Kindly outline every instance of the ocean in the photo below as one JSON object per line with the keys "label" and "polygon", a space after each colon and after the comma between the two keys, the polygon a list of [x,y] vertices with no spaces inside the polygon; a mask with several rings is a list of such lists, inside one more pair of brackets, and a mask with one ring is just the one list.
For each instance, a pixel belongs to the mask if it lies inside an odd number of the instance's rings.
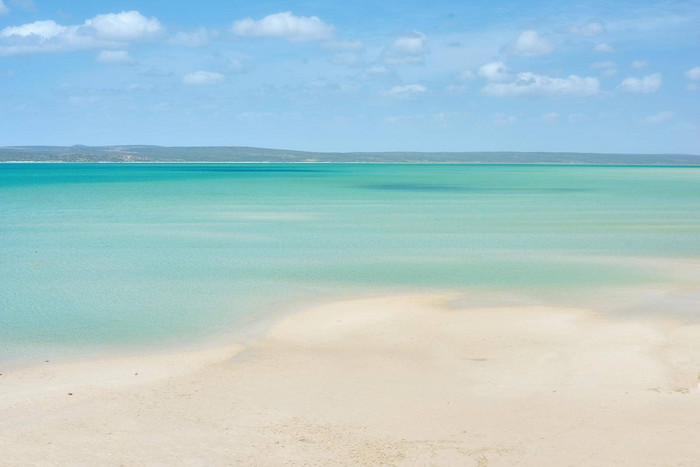
{"label": "ocean", "polygon": [[622,317],[650,313],[690,321],[700,320],[700,167],[646,166],[332,164],[70,164],[0,164],[0,364],[29,363],[71,356],[191,345],[224,338],[238,328],[299,304],[366,294],[389,294],[410,291],[450,290],[460,292],[467,303],[554,303],[590,307]]}

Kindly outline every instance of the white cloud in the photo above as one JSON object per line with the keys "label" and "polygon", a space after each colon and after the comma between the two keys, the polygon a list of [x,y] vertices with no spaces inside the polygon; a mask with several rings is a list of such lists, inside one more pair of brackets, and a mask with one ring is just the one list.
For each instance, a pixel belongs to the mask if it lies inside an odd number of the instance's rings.
{"label": "white cloud", "polygon": [[554,112],[550,112],[541,115],[541,119],[548,122],[554,122],[559,120],[560,116],[558,113]]}
{"label": "white cloud", "polygon": [[216,31],[210,31],[205,28],[201,27],[195,31],[189,32],[179,32],[170,38],[168,42],[173,45],[177,45],[194,48],[198,48],[203,47],[209,44],[214,36],[216,36]]}
{"label": "white cloud", "polygon": [[197,71],[184,75],[183,80],[184,84],[195,86],[202,86],[217,85],[223,83],[225,79],[224,75],[220,73],[215,72],[203,71]]}
{"label": "white cloud", "polygon": [[551,44],[540,36],[535,30],[527,30],[520,34],[516,42],[509,48],[514,54],[522,56],[537,56],[546,55],[552,52],[553,48]]}
{"label": "white cloud", "polygon": [[646,117],[644,120],[644,122],[652,124],[657,124],[667,122],[675,118],[675,113],[670,111],[662,111],[660,113]]}
{"label": "white cloud", "polygon": [[634,69],[643,69],[649,66],[648,62],[644,60],[635,60],[631,63],[631,67]]}
{"label": "white cloud", "polygon": [[35,37],[41,40],[46,40],[63,34],[68,28],[60,25],[51,20],[44,20],[17,26],[9,26],[0,31],[0,37],[7,38],[28,38]]}
{"label": "white cloud", "polygon": [[600,43],[595,46],[593,50],[598,53],[614,53],[614,48],[609,45],[605,43]]}
{"label": "white cloud", "polygon": [[98,15],[85,21],[85,26],[94,29],[98,37],[104,38],[110,40],[124,41],[137,40],[152,36],[162,31],[162,26],[158,20],[154,17],[146,18],[137,11],[130,11],[114,14],[114,13]]}
{"label": "white cloud", "polygon": [[580,77],[576,75],[571,75],[566,78],[555,78],[544,75],[539,75],[529,72],[519,73],[514,81],[507,83],[489,83],[481,91],[488,95],[499,97],[536,96],[585,96],[597,94],[599,91],[599,82],[597,78],[589,77]]}
{"label": "white cloud", "polygon": [[97,55],[96,60],[101,63],[110,64],[127,64],[132,63],[132,59],[129,54],[127,50],[103,50]]}
{"label": "white cloud", "polygon": [[592,21],[582,26],[570,26],[568,29],[569,33],[582,36],[593,37],[603,34],[605,32],[605,28],[601,22],[596,21]]}
{"label": "white cloud", "polygon": [[4,4],[2,0],[0,0],[0,16],[2,16],[9,13],[10,11],[10,9]]}
{"label": "white cloud", "polygon": [[396,86],[386,91],[383,91],[382,94],[386,96],[402,99],[407,99],[426,92],[427,90],[425,86],[416,84],[408,84],[410,85]]}
{"label": "white cloud", "polygon": [[413,31],[412,33],[404,35],[396,39],[391,45],[384,49],[383,54],[384,59],[388,64],[399,65],[413,63],[419,63],[423,61],[427,52],[426,45],[426,35],[418,31]]}
{"label": "white cloud", "polygon": [[495,82],[508,80],[509,78],[508,70],[505,64],[501,62],[492,62],[484,65],[479,68],[478,73],[480,77],[489,81],[495,81]]}
{"label": "white cloud", "polygon": [[626,92],[647,94],[655,92],[660,88],[662,81],[660,73],[654,73],[640,78],[630,77],[625,79],[619,84],[619,88]]}
{"label": "white cloud", "polygon": [[591,65],[591,68],[597,70],[604,76],[611,76],[617,73],[617,64],[612,61],[604,61],[600,62],[596,62]]}
{"label": "white cloud", "polygon": [[290,12],[280,12],[265,17],[256,21],[251,18],[247,18],[234,22],[231,31],[238,36],[283,38],[293,41],[307,41],[328,39],[332,36],[333,26],[324,22],[316,16],[307,17],[294,15]]}
{"label": "white cloud", "polygon": [[358,77],[363,80],[376,81],[394,82],[400,79],[399,78],[394,71],[383,65],[373,65],[364,69],[362,73]]}
{"label": "white cloud", "polygon": [[696,66],[686,71],[684,75],[686,79],[693,81],[700,81],[700,66]]}
{"label": "white cloud", "polygon": [[163,28],[156,18],[147,18],[136,11],[124,12],[99,15],[86,20],[83,24],[65,26],[59,24],[52,20],[38,21],[17,26],[8,26],[0,31],[0,56],[8,55],[49,52],[58,52],[94,48],[110,48],[122,46],[131,41],[146,39],[161,32]]}

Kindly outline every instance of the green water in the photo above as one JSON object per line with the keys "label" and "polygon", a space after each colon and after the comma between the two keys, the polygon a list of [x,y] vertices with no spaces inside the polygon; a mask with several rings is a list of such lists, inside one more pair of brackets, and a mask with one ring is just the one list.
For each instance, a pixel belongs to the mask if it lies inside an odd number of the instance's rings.
{"label": "green water", "polygon": [[[78,352],[190,343],[233,328],[288,303],[354,293],[412,289],[488,290],[493,293],[525,294],[530,297],[593,293],[601,288],[669,286],[699,289],[698,275],[672,265],[700,259],[700,168],[686,167],[528,166],[516,165],[210,164],[0,164],[0,362],[57,356]],[[700,315],[693,302],[682,312]]]}

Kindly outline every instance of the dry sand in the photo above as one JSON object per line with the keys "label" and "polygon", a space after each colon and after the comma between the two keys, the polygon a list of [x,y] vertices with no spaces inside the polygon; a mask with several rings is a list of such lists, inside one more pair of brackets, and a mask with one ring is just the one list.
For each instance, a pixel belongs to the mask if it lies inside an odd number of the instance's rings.
{"label": "dry sand", "polygon": [[451,296],[419,295],[334,302],[290,315],[275,323],[264,336],[246,345],[176,354],[133,357],[14,370],[0,376],[0,465],[113,465],[456,465],[460,466],[565,465],[700,465],[700,395],[697,388],[700,369],[700,326],[655,320],[616,321],[589,310],[546,307],[458,308],[450,306]]}

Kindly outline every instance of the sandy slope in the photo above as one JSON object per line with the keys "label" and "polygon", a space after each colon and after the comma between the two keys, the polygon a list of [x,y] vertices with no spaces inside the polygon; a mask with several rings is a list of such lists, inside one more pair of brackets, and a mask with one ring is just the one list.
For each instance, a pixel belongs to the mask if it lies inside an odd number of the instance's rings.
{"label": "sandy slope", "polygon": [[697,465],[700,461],[700,397],[697,384],[700,367],[700,326],[657,321],[615,322],[588,310],[537,307],[451,308],[450,297],[421,295],[343,301],[292,314],[275,324],[266,335],[249,345],[194,352],[57,365],[14,371],[0,375],[0,464],[161,465],[378,465]]}

